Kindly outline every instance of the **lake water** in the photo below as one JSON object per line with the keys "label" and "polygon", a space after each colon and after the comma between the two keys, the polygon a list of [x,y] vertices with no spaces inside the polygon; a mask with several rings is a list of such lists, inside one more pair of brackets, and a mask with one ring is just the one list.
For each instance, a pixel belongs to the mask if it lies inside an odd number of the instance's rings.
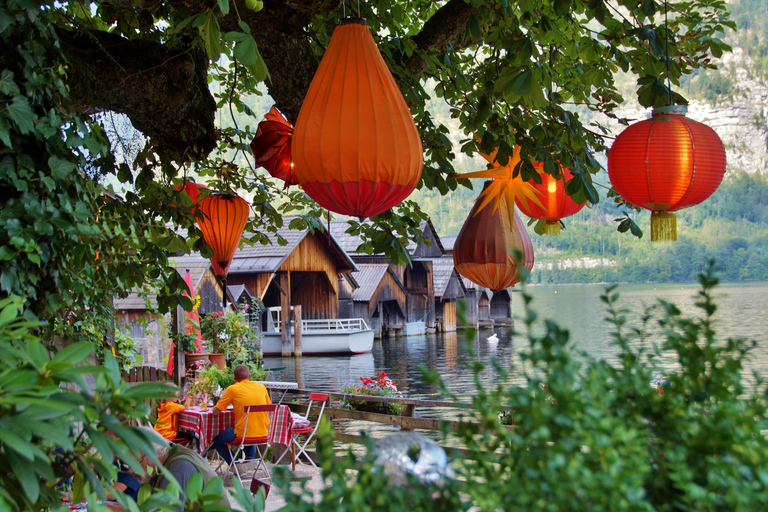
{"label": "lake water", "polygon": [[[345,382],[358,382],[361,376],[370,377],[384,370],[396,383],[406,396],[423,398],[436,396],[438,389],[421,382],[420,365],[436,368],[451,390],[460,395],[474,394],[473,373],[467,368],[470,358],[467,345],[472,346],[480,362],[489,363],[493,357],[509,371],[513,382],[521,380],[519,352],[527,349],[528,343],[520,316],[522,312],[522,300],[519,293],[513,293],[513,312],[516,316],[517,330],[496,328],[498,342],[488,341],[491,330],[481,330],[470,340],[462,333],[376,340],[372,353],[352,356],[288,358],[273,357],[265,359],[265,367],[287,367],[276,375],[276,379],[298,382],[301,388],[322,391],[334,391]],[[539,314],[539,321],[550,317],[568,330],[575,347],[595,357],[613,361],[617,353],[610,340],[614,327],[603,320],[607,315],[605,305],[600,299],[605,285],[551,285],[530,287],[527,292],[533,296],[532,308]],[[715,314],[715,329],[719,338],[740,337],[757,340],[757,346],[747,367],[768,378],[768,282],[749,282],[745,283],[722,283],[715,289],[715,301],[719,309]],[[636,325],[645,308],[661,298],[677,305],[686,316],[701,316],[700,310],[695,307],[699,285],[683,284],[621,285],[619,307],[628,309],[628,325]],[[480,378],[486,385],[497,381],[497,373],[487,366]],[[662,339],[657,326],[648,339],[658,341]]]}

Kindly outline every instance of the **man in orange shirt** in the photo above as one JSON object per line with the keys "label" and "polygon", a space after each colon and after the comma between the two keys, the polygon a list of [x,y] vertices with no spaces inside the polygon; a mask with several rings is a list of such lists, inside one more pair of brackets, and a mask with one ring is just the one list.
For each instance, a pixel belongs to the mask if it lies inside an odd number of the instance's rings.
{"label": "man in orange shirt", "polygon": [[[213,439],[213,446],[227,464],[231,463],[231,455],[228,448],[224,443],[230,442],[239,437],[267,437],[269,427],[269,418],[267,412],[252,412],[248,421],[248,431],[244,433],[246,420],[245,405],[256,405],[271,404],[271,399],[265,386],[257,382],[251,382],[249,368],[244,365],[238,365],[234,371],[235,384],[228,387],[213,409],[214,416],[227,409],[228,405],[233,404],[235,419],[235,427],[224,430]],[[253,459],[255,455],[255,446],[245,447],[245,455],[247,459]]]}

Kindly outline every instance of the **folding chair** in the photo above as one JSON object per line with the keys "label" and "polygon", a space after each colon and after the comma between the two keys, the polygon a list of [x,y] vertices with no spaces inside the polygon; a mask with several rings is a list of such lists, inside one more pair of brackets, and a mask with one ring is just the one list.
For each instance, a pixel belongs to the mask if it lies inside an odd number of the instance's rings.
{"label": "folding chair", "polygon": [[[297,458],[299,463],[304,465],[301,459],[302,453],[313,467],[317,467],[314,461],[307,453],[306,449],[313,438],[319,426],[324,410],[330,396],[325,393],[316,393],[314,392],[309,395],[309,403],[305,414],[303,418],[308,421],[310,416],[313,405],[317,402],[320,409],[314,426],[300,427],[295,427],[291,429],[292,435],[291,445],[293,456],[292,468],[294,471]],[[302,444],[299,440],[299,435],[308,435]],[[288,451],[287,449],[274,464],[279,463],[282,458]],[[298,448],[298,452],[294,451]]]}
{"label": "folding chair", "polygon": [[[254,459],[256,463],[253,474],[255,476],[261,467],[266,474],[265,480],[271,480],[271,475],[267,466],[264,458],[271,444],[275,434],[274,422],[273,419],[280,404],[267,404],[263,405],[248,405],[243,408],[246,415],[246,419],[243,432],[247,432],[248,427],[248,423],[252,413],[266,412],[269,417],[270,423],[268,435],[264,437],[237,437],[231,442],[225,443],[229,448],[231,456],[230,471],[234,466],[234,471],[241,483],[244,482],[237,464],[246,460],[245,455],[244,448],[248,446],[254,446],[256,451]],[[242,455],[242,459],[238,460],[239,455]],[[233,446],[235,449],[234,454],[232,450]]]}

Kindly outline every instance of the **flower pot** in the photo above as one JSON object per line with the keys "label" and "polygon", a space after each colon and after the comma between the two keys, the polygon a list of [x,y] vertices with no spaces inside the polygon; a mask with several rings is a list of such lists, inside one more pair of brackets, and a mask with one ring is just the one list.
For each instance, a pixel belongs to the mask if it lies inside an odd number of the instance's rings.
{"label": "flower pot", "polygon": [[209,359],[209,354],[201,352],[185,352],[185,368],[188,369],[193,368],[198,361],[205,360]]}
{"label": "flower pot", "polygon": [[220,369],[222,370],[226,370],[226,361],[225,354],[217,353],[209,353],[208,356],[209,361]]}

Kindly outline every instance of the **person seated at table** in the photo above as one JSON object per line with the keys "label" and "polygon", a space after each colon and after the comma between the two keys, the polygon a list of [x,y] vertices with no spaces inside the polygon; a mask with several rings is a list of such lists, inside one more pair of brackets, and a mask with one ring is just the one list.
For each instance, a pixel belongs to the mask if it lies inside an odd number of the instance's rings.
{"label": "person seated at table", "polygon": [[183,439],[188,439],[191,443],[195,441],[195,436],[191,433],[177,431],[174,426],[173,416],[185,410],[185,406],[176,402],[171,399],[166,399],[160,402],[157,412],[157,422],[154,427],[157,432],[166,440]]}
{"label": "person seated at table", "polygon": [[[247,405],[262,405],[272,403],[269,394],[265,386],[257,382],[250,381],[250,373],[248,367],[244,365],[237,365],[234,371],[235,383],[227,388],[212,411],[214,416],[225,410],[232,403],[235,417],[235,427],[224,430],[213,439],[212,445],[227,464],[231,464],[232,458],[228,447],[225,443],[230,442],[239,437],[267,437],[269,429],[269,415],[265,412],[251,412],[248,421],[248,431],[245,433],[246,414],[243,408]],[[255,446],[249,446],[244,449],[246,459],[253,459],[255,455]]]}
{"label": "person seated at table", "polygon": [[[153,432],[154,442],[159,463],[168,470],[179,484],[183,497],[186,492],[187,483],[192,476],[198,473],[202,475],[204,485],[218,476],[208,462],[194,451],[178,444],[170,443],[148,428],[147,432]],[[139,461],[144,470],[144,474],[140,479],[141,484],[150,483],[153,489],[166,489],[170,482],[150,458],[143,454]],[[229,508],[227,497],[222,496],[221,500],[217,500],[216,504]],[[152,467],[155,471],[148,471]]]}

